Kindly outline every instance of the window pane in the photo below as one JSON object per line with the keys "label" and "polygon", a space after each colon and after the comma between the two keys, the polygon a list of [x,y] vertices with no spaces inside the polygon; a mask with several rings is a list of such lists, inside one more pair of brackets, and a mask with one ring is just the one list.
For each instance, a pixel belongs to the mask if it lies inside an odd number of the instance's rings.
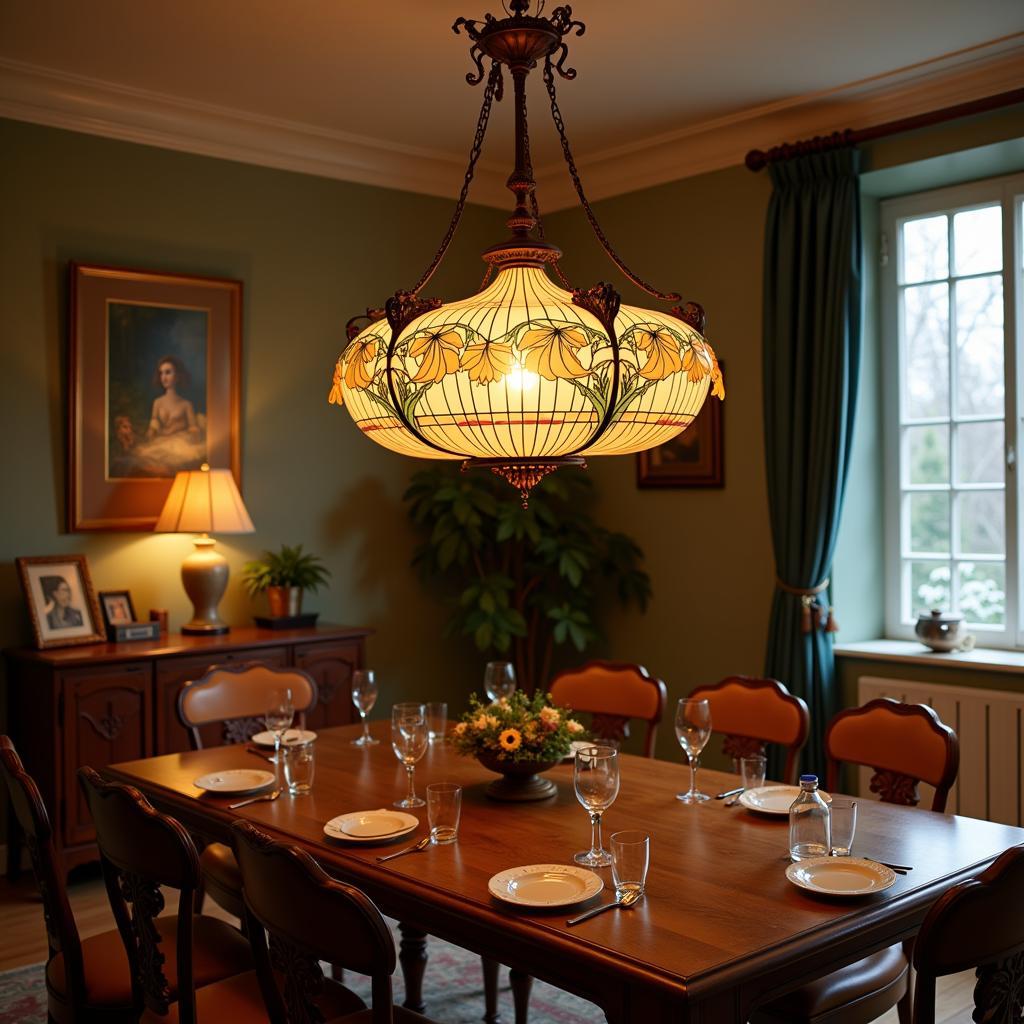
{"label": "window pane", "polygon": [[1005,429],[1003,421],[977,423],[966,423],[957,425],[955,435],[955,458],[957,483],[1003,483],[1005,460],[1004,451]]}
{"label": "window pane", "polygon": [[959,598],[959,610],[971,625],[1002,626],[1006,624],[1005,600],[1006,580],[1005,564],[1000,562],[993,563],[987,562],[979,563],[963,562],[958,564]]}
{"label": "window pane", "polygon": [[905,414],[908,419],[949,415],[948,285],[940,284],[912,287],[904,290],[902,334],[905,342],[906,361],[904,390]]}
{"label": "window pane", "polygon": [[918,427],[906,427],[906,472],[908,482],[912,484],[940,484],[949,482],[948,434],[950,428],[945,425],[930,425]]}
{"label": "window pane", "polygon": [[918,614],[935,609],[949,611],[951,607],[951,570],[948,563],[914,561],[909,564],[910,575],[909,602],[906,618],[915,618]]}
{"label": "window pane", "polygon": [[902,229],[902,282],[909,283],[948,277],[948,223],[945,215],[906,221]]}
{"label": "window pane", "polygon": [[1002,269],[1002,211],[1000,205],[957,213],[953,219],[955,266],[955,274],[962,275],[996,271]]}
{"label": "window pane", "polygon": [[1005,499],[1003,491],[963,492],[957,496],[959,529],[959,552],[966,555],[975,554],[1003,554],[1005,550]]}
{"label": "window pane", "polygon": [[909,512],[909,520],[910,550],[916,554],[948,554],[950,550],[950,495],[944,491],[940,493],[913,493],[908,496]]}
{"label": "window pane", "polygon": [[957,412],[961,415],[1002,415],[1004,406],[1003,345],[1003,299],[1001,278],[996,275],[957,282],[955,289],[957,328]]}

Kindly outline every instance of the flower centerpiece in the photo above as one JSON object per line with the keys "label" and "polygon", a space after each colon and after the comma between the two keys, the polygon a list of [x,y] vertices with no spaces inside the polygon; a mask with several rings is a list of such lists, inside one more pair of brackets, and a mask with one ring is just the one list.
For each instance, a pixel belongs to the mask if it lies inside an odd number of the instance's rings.
{"label": "flower centerpiece", "polygon": [[488,787],[486,794],[493,799],[515,802],[544,799],[555,794],[557,787],[549,780],[540,778],[539,773],[548,770],[570,753],[572,740],[583,738],[585,730],[582,724],[572,718],[569,709],[553,706],[550,695],[540,692],[531,697],[521,691],[490,704],[483,704],[474,693],[470,698],[470,707],[453,729],[453,743],[460,754],[476,757],[484,767],[503,776]]}

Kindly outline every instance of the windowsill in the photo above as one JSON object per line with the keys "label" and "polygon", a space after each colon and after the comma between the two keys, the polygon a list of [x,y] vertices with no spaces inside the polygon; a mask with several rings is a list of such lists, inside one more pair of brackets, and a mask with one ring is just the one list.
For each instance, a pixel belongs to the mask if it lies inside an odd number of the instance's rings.
{"label": "windowsill", "polygon": [[955,669],[977,669],[996,672],[1020,672],[1024,667],[1024,651],[987,648],[977,648],[969,652],[940,653],[931,651],[918,642],[881,639],[875,640],[834,644],[835,656],[897,662]]}

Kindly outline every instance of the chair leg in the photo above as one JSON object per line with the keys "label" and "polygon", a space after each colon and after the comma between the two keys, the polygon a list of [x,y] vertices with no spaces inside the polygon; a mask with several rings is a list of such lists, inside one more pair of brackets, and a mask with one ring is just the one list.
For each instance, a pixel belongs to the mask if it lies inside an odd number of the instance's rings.
{"label": "chair leg", "polygon": [[527,1024],[529,1011],[529,999],[533,981],[533,977],[524,972],[513,969],[510,972],[510,981],[513,995],[515,1011],[515,1024]]}
{"label": "chair leg", "polygon": [[483,977],[485,998],[485,1013],[482,1019],[488,1024],[500,1024],[501,1019],[498,1006],[499,971],[500,964],[496,961],[481,957],[481,964]]}
{"label": "chair leg", "polygon": [[427,933],[400,923],[399,928],[401,935],[399,958],[404,978],[406,998],[403,1004],[406,1008],[422,1014],[425,1008],[422,997],[422,983],[428,958],[427,947]]}

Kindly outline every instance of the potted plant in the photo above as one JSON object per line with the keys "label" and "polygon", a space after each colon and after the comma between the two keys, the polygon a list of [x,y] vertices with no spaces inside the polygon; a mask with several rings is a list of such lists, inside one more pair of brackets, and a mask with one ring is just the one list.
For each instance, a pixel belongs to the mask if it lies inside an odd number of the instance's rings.
{"label": "potted plant", "polygon": [[303,553],[303,545],[292,547],[283,544],[279,552],[264,551],[261,558],[246,563],[242,578],[251,597],[266,592],[272,617],[294,617],[301,614],[303,591],[316,592],[325,583],[331,572],[322,564],[319,556]]}

